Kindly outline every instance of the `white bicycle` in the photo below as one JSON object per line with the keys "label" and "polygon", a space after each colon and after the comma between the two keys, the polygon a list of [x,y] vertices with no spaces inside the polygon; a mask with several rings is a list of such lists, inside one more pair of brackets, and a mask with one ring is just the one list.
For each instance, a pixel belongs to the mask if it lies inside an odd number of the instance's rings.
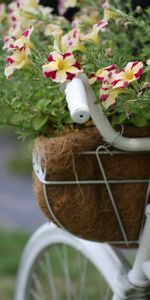
{"label": "white bicycle", "polygon": [[[29,241],[23,253],[18,274],[15,297],[15,300],[96,300],[121,300],[126,299],[143,300],[150,299],[150,205],[146,206],[146,219],[143,231],[141,235],[139,246],[136,252],[133,266],[131,267],[125,255],[118,249],[111,247],[110,244],[93,242],[80,239],[63,229],[58,227],[52,223],[48,223],[42,226],[35,232]],[[116,132],[111,126],[108,120],[103,114],[100,106],[94,102],[96,102],[95,96],[86,79],[83,77],[74,79],[64,87],[70,112],[75,121],[81,123],[86,121],[90,114],[96,126],[106,141],[119,149],[127,151],[150,151],[150,138],[126,138]],[[39,179],[44,176],[42,169],[36,157],[33,160],[35,172]],[[148,202],[150,187],[150,183],[148,184],[147,201]]]}

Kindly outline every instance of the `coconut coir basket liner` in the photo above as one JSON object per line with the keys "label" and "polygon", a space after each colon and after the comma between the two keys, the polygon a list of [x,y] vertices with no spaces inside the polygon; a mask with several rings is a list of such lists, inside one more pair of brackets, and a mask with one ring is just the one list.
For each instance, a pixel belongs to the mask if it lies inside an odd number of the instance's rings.
{"label": "coconut coir basket liner", "polygon": [[[46,188],[50,205],[56,217],[62,225],[75,235],[90,240],[104,242],[119,242],[124,240],[114,212],[105,184],[90,185],[47,185]],[[96,128],[86,128],[86,129],[65,134],[67,135],[52,138],[40,137],[35,141],[34,150],[42,159],[42,166],[46,168],[47,172],[46,181],[83,180],[99,180],[103,178],[95,155],[83,155],[79,152],[95,150],[98,146],[103,145],[102,139]],[[145,202],[148,183],[119,183],[115,184],[110,184],[112,193],[129,242],[138,240],[145,208]],[[101,160],[103,164],[108,180],[124,180],[131,179],[142,180],[149,179],[150,173],[150,153],[143,153],[114,154],[112,157],[110,154],[101,155]],[[51,221],[52,219],[45,201],[43,191],[43,185],[34,174],[33,176],[35,196],[42,210]],[[133,128],[126,132],[128,136],[150,136],[150,127],[145,130],[136,130],[135,133]]]}

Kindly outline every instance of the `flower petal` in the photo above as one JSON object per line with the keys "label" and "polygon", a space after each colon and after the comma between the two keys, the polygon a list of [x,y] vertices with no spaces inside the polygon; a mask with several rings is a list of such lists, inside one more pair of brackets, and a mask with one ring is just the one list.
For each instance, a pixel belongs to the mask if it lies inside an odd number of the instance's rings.
{"label": "flower petal", "polygon": [[56,77],[55,82],[65,83],[64,82],[66,81],[67,77],[67,75],[65,71],[61,70],[62,71],[57,71],[56,73]]}
{"label": "flower petal", "polygon": [[42,66],[43,72],[57,71],[58,67],[57,69],[57,66],[55,62],[51,62]]}

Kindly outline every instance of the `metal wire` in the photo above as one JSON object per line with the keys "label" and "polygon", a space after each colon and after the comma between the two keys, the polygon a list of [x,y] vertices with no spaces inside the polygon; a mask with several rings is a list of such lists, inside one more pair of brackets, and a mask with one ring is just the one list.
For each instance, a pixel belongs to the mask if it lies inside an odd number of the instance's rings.
{"label": "metal wire", "polygon": [[[149,201],[150,195],[150,179],[139,180],[135,179],[125,180],[122,179],[118,180],[111,180],[107,178],[101,159],[101,155],[108,155],[108,154],[112,156],[116,154],[122,155],[123,154],[129,154],[129,152],[118,151],[114,150],[110,150],[110,144],[100,145],[95,151],[86,151],[79,154],[84,155],[95,155],[102,175],[103,179],[91,180],[78,180],[78,177],[75,178],[75,180],[55,181],[54,180],[48,181],[46,179],[46,168],[42,170],[40,159],[38,156],[34,156],[33,160],[33,164],[34,170],[38,178],[43,185],[44,198],[48,209],[53,219],[58,226],[67,231],[68,231],[58,219],[55,214],[51,206],[50,200],[48,199],[47,190],[47,185],[93,185],[91,184],[97,185],[102,184],[100,185],[105,185],[109,196],[118,225],[122,234],[123,240],[119,241],[108,241],[108,243],[127,245],[132,244],[138,244],[143,230],[145,219],[145,208]],[[144,212],[143,217],[141,221],[141,224],[139,236],[139,240],[134,240],[132,241],[128,239],[124,226],[114,199],[110,184],[126,184],[130,184],[139,183],[137,184],[147,183],[148,185],[145,202],[144,207]]]}
{"label": "metal wire", "polygon": [[60,223],[53,210],[50,204],[50,202],[48,198],[46,186],[47,185],[43,184],[43,188],[44,196],[45,201],[50,214],[52,217],[54,221],[58,226],[64,230],[68,231],[67,228],[66,228],[61,224],[63,223]]}
{"label": "metal wire", "polygon": [[96,155],[97,159],[102,175],[104,179],[105,184],[107,189],[108,194],[110,198],[111,203],[116,217],[117,221],[121,231],[124,241],[128,244],[128,240],[125,229],[118,210],[112,193],[109,182],[108,182],[106,174],[101,161],[99,154],[99,150],[103,149],[109,153],[107,154],[110,154],[110,150],[107,149],[107,146],[99,146],[96,151]]}
{"label": "metal wire", "polygon": [[144,212],[143,217],[141,222],[141,226],[139,236],[139,241],[141,239],[143,230],[144,229],[144,225],[146,217],[145,213],[146,209],[146,207],[150,199],[150,180],[149,178],[149,183],[148,184],[146,196],[144,208]]}

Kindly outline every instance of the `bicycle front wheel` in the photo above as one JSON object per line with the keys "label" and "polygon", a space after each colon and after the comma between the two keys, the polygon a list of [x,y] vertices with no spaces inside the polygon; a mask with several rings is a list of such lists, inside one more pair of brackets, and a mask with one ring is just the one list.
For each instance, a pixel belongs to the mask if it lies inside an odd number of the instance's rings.
{"label": "bicycle front wheel", "polygon": [[15,300],[99,300],[108,300],[112,299],[112,293],[106,282],[99,272],[97,268],[87,256],[83,245],[79,239],[59,229],[52,225],[46,224],[39,229],[33,236],[28,243],[24,252],[18,274],[18,278],[16,290]]}

